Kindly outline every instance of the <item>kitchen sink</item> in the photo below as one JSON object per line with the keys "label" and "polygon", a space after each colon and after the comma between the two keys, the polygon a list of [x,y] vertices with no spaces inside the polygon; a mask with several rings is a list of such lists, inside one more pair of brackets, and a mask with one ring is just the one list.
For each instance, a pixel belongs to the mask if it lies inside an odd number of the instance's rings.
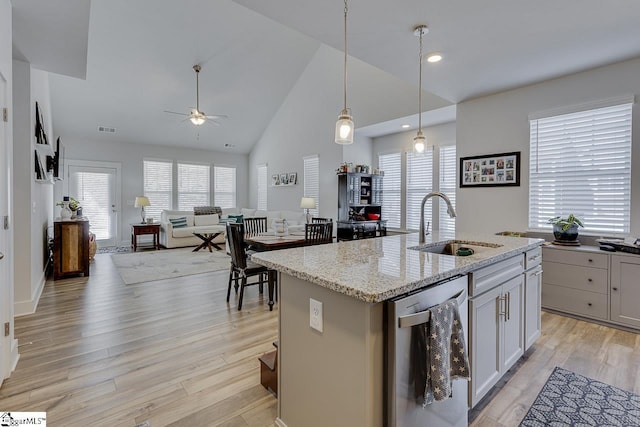
{"label": "kitchen sink", "polygon": [[439,242],[420,246],[410,247],[409,249],[425,252],[455,256],[468,256],[483,250],[484,249],[501,247],[502,245],[493,243],[483,242],[471,242],[455,240]]}

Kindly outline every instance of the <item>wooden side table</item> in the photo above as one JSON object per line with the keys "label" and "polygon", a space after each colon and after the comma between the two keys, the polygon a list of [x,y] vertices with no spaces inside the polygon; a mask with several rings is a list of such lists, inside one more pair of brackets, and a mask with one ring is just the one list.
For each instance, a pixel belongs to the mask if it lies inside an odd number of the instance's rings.
{"label": "wooden side table", "polygon": [[159,248],[159,239],[160,225],[159,223],[153,224],[147,224],[140,223],[138,224],[131,224],[131,243],[134,252],[136,251],[138,246],[137,241],[138,236],[143,235],[153,235],[153,246],[157,251]]}
{"label": "wooden side table", "polygon": [[57,219],[54,223],[54,241],[53,245],[54,263],[54,280],[77,275],[89,276],[89,222],[86,218],[74,220],[61,220]]}

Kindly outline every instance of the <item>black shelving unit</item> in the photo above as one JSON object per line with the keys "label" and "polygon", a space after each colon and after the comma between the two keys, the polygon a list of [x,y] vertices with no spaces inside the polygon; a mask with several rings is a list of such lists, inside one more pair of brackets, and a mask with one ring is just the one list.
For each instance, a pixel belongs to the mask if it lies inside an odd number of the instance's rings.
{"label": "black shelving unit", "polygon": [[[338,210],[337,233],[338,240],[351,240],[359,238],[375,237],[386,234],[386,222],[382,216],[382,201],[383,193],[382,189],[383,175],[356,173],[340,173],[338,177]],[[370,219],[369,214],[378,215],[378,219]]]}

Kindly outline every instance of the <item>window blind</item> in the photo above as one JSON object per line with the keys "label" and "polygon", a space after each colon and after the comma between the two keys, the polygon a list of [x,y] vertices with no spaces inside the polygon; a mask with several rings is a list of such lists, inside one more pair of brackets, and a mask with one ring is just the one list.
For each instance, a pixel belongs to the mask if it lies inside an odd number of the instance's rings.
{"label": "window blind", "polygon": [[312,216],[319,216],[319,159],[318,155],[313,155],[311,156],[307,156],[303,158],[304,176],[304,197],[309,197],[314,199],[316,203],[316,209],[308,209]]}
{"label": "window blind", "polygon": [[173,173],[173,163],[168,161],[143,160],[144,195],[148,197],[151,205],[145,208],[146,216],[160,219],[162,209],[172,209]]}
{"label": "window blind", "polygon": [[111,205],[112,201],[110,196],[113,192],[113,183],[110,174],[106,173],[92,172],[74,172],[75,176],[73,180],[76,184],[76,188],[72,192],[81,203],[84,216],[90,218],[91,224],[91,232],[95,234],[97,240],[105,240],[113,238],[110,213],[113,208]]}
{"label": "window blind", "polygon": [[214,166],[214,204],[222,208],[231,208],[236,207],[236,167],[220,166]]}
{"label": "window blind", "polygon": [[193,210],[193,206],[206,206],[210,205],[210,165],[178,163],[177,167],[178,179],[178,210]]}
{"label": "window blind", "polygon": [[257,203],[257,210],[267,210],[267,204],[268,178],[267,165],[263,164],[257,166],[257,182],[258,186]]}
{"label": "window blind", "polygon": [[[421,205],[423,198],[433,190],[433,150],[428,150],[421,155],[417,155],[412,152],[407,152],[406,181],[406,208],[405,229],[417,231],[419,228]],[[433,199],[430,199],[425,206],[425,228],[428,222],[432,224],[429,230],[433,229],[432,210]]]}
{"label": "window blind", "polygon": [[384,173],[382,189],[383,190],[382,199],[382,219],[387,219],[387,226],[391,228],[401,228],[401,178],[402,174],[401,165],[401,152],[396,153],[382,154],[378,155],[378,163],[379,167]]}
{"label": "window blind", "polygon": [[565,217],[571,213],[583,220],[587,232],[615,234],[628,234],[630,230],[631,139],[632,119],[632,103],[617,105],[532,120],[530,126],[529,227],[533,229],[549,229],[548,219],[559,215]]}
{"label": "window blind", "polygon": [[[456,168],[457,164],[456,159],[456,146],[442,146],[439,150],[439,191],[448,196],[455,209],[456,203]],[[447,206],[445,202],[441,200],[439,202],[439,230],[443,235],[450,236],[455,235],[455,218],[451,218],[447,212]]]}

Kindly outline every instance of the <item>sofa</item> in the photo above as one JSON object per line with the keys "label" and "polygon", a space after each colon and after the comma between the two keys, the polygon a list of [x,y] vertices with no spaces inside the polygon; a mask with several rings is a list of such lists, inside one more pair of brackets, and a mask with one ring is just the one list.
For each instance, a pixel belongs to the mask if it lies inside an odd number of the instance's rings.
{"label": "sofa", "polygon": [[[217,244],[225,243],[225,237],[226,225],[220,221],[228,218],[229,215],[241,215],[245,218],[252,217],[266,217],[269,231],[271,231],[273,219],[286,219],[290,231],[304,231],[304,225],[306,221],[306,214],[301,211],[266,211],[247,208],[229,208],[222,210],[222,214],[200,215],[194,215],[194,211],[163,210],[161,214],[160,244],[166,248],[196,246],[202,243],[201,239],[193,235],[193,233],[213,233],[218,232],[223,233],[212,241]],[[175,228],[169,219],[176,219],[186,217],[187,227]]]}
{"label": "sofa", "polygon": [[[224,233],[226,229],[224,224],[219,224],[219,214],[203,215],[194,215],[194,211],[163,210],[161,214],[160,227],[160,244],[166,248],[175,248],[180,247],[197,246],[203,241],[192,233],[214,233],[218,232],[223,233],[212,241],[218,245],[225,243]],[[186,218],[187,227],[174,228],[170,220],[182,218]]]}

